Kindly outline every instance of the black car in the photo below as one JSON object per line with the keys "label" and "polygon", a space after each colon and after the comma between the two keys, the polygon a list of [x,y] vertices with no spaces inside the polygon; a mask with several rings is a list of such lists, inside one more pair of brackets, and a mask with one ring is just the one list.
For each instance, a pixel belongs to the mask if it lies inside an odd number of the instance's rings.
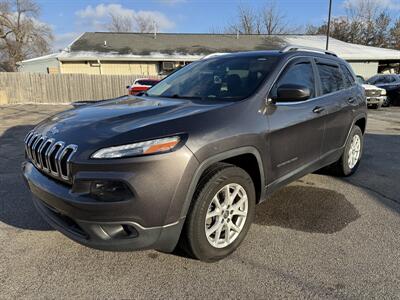
{"label": "black car", "polygon": [[387,93],[387,101],[382,105],[384,106],[388,106],[392,104],[399,105],[400,103],[400,75],[394,74],[378,74],[368,79],[366,83],[371,84],[381,88],[385,89]]}
{"label": "black car", "polygon": [[288,47],[280,51],[264,51],[229,54],[211,57],[192,63],[166,78],[140,96],[121,98],[85,106],[60,113],[40,123],[25,138],[26,160],[23,164],[23,174],[34,197],[35,206],[52,226],[79,243],[95,248],[109,250],[157,249],[163,251],[173,251],[177,245],[185,250],[190,256],[207,261],[218,260],[233,252],[244,239],[254,218],[255,205],[264,201],[277,189],[311,172],[325,167],[334,174],[348,176],[355,172],[360,162],[367,117],[366,101],[363,88],[355,82],[355,76],[347,63],[332,53],[321,50]]}

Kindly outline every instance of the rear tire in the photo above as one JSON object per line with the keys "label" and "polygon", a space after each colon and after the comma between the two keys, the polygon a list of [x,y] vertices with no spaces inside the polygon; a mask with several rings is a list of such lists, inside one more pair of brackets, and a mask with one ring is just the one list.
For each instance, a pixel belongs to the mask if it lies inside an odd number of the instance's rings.
{"label": "rear tire", "polygon": [[363,135],[361,129],[355,125],[352,129],[349,136],[343,153],[339,160],[330,166],[330,170],[332,174],[345,177],[354,174],[359,166],[362,154],[363,148]]}
{"label": "rear tire", "polygon": [[219,260],[231,254],[241,243],[244,239],[254,219],[255,205],[255,189],[251,178],[248,173],[242,169],[230,164],[222,163],[217,163],[205,172],[198,185],[190,207],[180,241],[180,246],[189,256],[204,261],[210,262]]}

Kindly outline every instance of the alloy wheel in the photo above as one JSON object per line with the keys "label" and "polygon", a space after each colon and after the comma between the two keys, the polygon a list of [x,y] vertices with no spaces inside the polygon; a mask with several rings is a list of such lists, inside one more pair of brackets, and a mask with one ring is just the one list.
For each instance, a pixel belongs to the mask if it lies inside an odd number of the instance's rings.
{"label": "alloy wheel", "polygon": [[248,212],[248,198],[245,189],[240,185],[236,183],[230,183],[221,188],[214,196],[208,208],[205,220],[205,231],[208,242],[215,248],[223,248],[229,246],[239,235],[245,224]]}
{"label": "alloy wheel", "polygon": [[357,163],[360,157],[361,149],[361,140],[360,138],[357,134],[353,136],[349,150],[348,155],[348,165],[350,169],[353,169]]}

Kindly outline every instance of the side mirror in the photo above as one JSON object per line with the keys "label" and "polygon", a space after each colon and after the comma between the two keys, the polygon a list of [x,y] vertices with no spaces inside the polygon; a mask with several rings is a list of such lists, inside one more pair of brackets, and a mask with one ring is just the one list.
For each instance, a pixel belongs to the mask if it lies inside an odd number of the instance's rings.
{"label": "side mirror", "polygon": [[308,99],[311,97],[311,93],[310,89],[304,86],[295,84],[286,84],[279,86],[277,90],[277,98],[274,100],[277,102],[288,102],[303,101]]}

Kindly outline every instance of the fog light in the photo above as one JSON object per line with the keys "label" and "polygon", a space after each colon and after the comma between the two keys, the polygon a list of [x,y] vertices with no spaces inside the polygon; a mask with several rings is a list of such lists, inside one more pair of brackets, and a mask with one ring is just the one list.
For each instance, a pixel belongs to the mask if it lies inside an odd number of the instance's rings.
{"label": "fog light", "polygon": [[118,181],[95,181],[91,183],[90,192],[92,197],[99,201],[110,202],[121,201],[129,199],[133,196],[131,191],[125,183]]}

